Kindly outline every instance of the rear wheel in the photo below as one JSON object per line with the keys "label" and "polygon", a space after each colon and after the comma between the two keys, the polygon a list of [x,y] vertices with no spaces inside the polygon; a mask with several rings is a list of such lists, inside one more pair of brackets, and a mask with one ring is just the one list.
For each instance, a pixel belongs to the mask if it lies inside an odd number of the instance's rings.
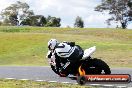
{"label": "rear wheel", "polygon": [[83,85],[86,83],[87,79],[83,76],[78,76],[77,81],[78,84]]}
{"label": "rear wheel", "polygon": [[95,59],[90,59],[83,63],[85,64],[82,64],[82,68],[84,68],[84,69],[87,75],[88,74],[111,74],[110,68],[109,67],[105,62],[100,59],[94,58]]}

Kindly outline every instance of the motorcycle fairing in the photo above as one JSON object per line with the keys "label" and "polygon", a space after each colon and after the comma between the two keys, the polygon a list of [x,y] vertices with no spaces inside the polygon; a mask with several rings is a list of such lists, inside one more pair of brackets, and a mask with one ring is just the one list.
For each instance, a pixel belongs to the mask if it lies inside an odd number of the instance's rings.
{"label": "motorcycle fairing", "polygon": [[92,46],[94,47],[90,47],[89,49],[84,50],[84,54],[82,58],[82,60],[83,60],[87,58],[92,55],[95,51],[96,50],[96,46]]}

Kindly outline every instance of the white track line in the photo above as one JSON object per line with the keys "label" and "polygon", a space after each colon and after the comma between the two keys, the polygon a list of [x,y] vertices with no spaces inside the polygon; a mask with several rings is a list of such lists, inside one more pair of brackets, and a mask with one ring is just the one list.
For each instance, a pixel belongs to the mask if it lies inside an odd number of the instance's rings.
{"label": "white track line", "polygon": [[76,85],[79,83],[72,83]]}
{"label": "white track line", "polygon": [[16,78],[6,78],[4,79],[8,79],[11,80]]}
{"label": "white track line", "polygon": [[101,84],[88,84],[91,86],[101,86]]}
{"label": "white track line", "polygon": [[117,86],[117,88],[127,88],[129,87],[123,86]]}
{"label": "white track line", "polygon": [[70,82],[60,82],[66,84],[70,84]]}
{"label": "white track line", "polygon": [[44,80],[36,80],[34,81],[41,82],[46,81]]}
{"label": "white track line", "polygon": [[101,85],[104,87],[114,87],[114,85]]}
{"label": "white track line", "polygon": [[55,83],[58,81],[49,81],[47,82]]}
{"label": "white track line", "polygon": [[25,81],[30,79],[20,79],[18,80],[22,80]]}

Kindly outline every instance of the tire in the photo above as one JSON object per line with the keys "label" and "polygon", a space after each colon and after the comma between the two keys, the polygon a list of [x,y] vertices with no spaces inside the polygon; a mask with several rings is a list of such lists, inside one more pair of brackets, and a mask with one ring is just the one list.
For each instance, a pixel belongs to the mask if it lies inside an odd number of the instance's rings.
{"label": "tire", "polygon": [[84,69],[87,75],[88,74],[111,74],[111,71],[109,67],[105,62],[100,59],[94,58],[95,59],[90,59],[84,62],[84,64],[82,64],[82,68],[84,68]]}
{"label": "tire", "polygon": [[77,81],[78,84],[83,85],[86,83],[87,79],[83,76],[78,76]]}

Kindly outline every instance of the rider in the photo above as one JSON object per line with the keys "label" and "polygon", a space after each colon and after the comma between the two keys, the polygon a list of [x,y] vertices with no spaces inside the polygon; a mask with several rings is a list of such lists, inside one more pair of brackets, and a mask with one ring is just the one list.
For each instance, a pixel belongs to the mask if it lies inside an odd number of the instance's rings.
{"label": "rider", "polygon": [[[51,39],[48,43],[48,47],[49,51],[47,55],[47,58],[49,58],[49,63],[55,66],[56,66],[57,70],[57,73],[61,76],[65,76],[65,73],[69,71],[69,67],[70,69],[74,63],[75,65],[77,61],[81,59],[83,55],[83,51],[81,47],[77,45],[75,45],[75,42],[65,42],[67,41],[59,43],[56,39]],[[52,63],[55,62],[57,63]]]}

